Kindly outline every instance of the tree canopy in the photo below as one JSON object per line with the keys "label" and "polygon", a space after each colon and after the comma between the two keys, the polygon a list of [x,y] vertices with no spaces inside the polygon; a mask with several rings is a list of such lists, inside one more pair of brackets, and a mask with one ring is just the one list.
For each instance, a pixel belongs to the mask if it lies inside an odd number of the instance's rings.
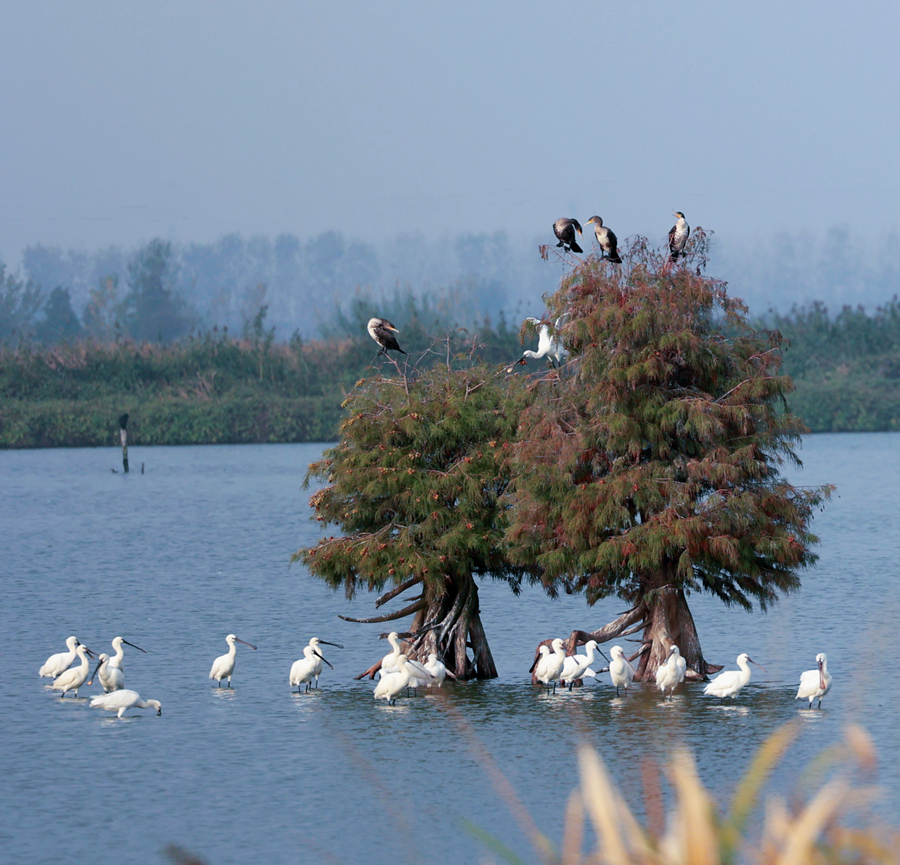
{"label": "tree canopy", "polygon": [[802,489],[789,484],[780,473],[785,463],[798,463],[794,448],[804,427],[786,408],[792,381],[780,373],[782,339],[777,332],[758,333],[749,326],[742,301],[728,296],[725,284],[702,275],[705,237],[697,235],[688,264],[677,265],[650,250],[640,239],[632,246],[622,268],[591,257],[569,275],[549,301],[551,317],[564,316],[563,339],[573,356],[568,375],[544,377],[533,389],[531,403],[522,415],[509,471],[513,479],[509,539],[513,561],[538,565],[546,583],[585,593],[589,605],[609,595],[625,599],[633,608],[611,635],[635,624],[644,630],[640,674],[653,673],[675,641],[698,676],[708,672],[685,598],[691,592],[709,592],[728,604],[765,609],[782,594],[800,587],[798,571],[815,562],[809,525],[814,510],[829,495],[829,488]]}

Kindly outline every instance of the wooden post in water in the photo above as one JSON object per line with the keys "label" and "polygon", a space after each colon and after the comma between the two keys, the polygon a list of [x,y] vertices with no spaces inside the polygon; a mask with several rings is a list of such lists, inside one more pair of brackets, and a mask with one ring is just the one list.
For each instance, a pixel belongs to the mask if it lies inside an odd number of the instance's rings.
{"label": "wooden post in water", "polygon": [[127,442],[127,430],[128,414],[126,413],[119,416],[120,438],[122,447],[123,469],[124,473],[129,473],[129,468]]}

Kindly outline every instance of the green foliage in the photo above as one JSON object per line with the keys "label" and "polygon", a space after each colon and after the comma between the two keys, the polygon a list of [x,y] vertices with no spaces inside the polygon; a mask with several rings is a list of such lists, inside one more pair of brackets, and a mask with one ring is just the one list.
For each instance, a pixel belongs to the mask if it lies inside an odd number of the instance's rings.
{"label": "green foliage", "polygon": [[[708,591],[727,603],[750,608],[754,600],[764,609],[782,593],[799,586],[797,571],[815,561],[810,549],[817,539],[807,529],[814,509],[828,496],[828,488],[806,490],[793,487],[779,473],[784,462],[796,462],[793,447],[803,426],[782,407],[792,383],[779,373],[781,342],[777,334],[761,334],[748,327],[744,305],[728,296],[724,285],[684,265],[673,266],[638,241],[628,253],[626,266],[618,267],[590,258],[572,274],[550,300],[551,316],[567,316],[562,335],[574,358],[569,376],[548,375],[533,391],[533,401],[523,414],[511,470],[517,482],[509,536],[516,562],[538,562],[546,580],[586,594],[589,602],[614,594],[635,603],[650,602],[661,589]],[[695,259],[704,253],[702,236],[695,232]]]}
{"label": "green foliage", "polygon": [[449,584],[460,584],[475,574],[508,580],[515,590],[532,569],[508,562],[503,541],[506,511],[503,497],[511,478],[504,467],[506,444],[514,437],[525,380],[498,374],[492,367],[465,364],[461,369],[446,361],[415,372],[414,377],[379,375],[359,383],[346,402],[347,416],[341,426],[341,441],[310,468],[307,478],[326,482],[311,499],[318,521],[339,527],[343,536],[323,538],[314,548],[300,550],[294,556],[333,588],[343,588],[349,598],[360,588],[372,590],[411,579],[425,583],[425,595],[441,596]]}
{"label": "green foliage", "polygon": [[790,313],[782,315],[770,313],[759,324],[779,331],[785,339],[785,369],[794,379],[797,389],[790,399],[790,407],[812,431],[879,431],[900,429],[900,302],[895,298],[869,315],[860,307],[844,307],[837,316],[831,317],[822,303],[793,308]]}
{"label": "green foliage", "polygon": [[35,329],[35,336],[38,341],[44,344],[53,344],[73,341],[79,338],[82,332],[82,326],[72,307],[69,290],[61,287],[55,287],[51,293],[43,309],[43,319],[37,322]]}
{"label": "green foliage", "polygon": [[40,287],[30,280],[24,281],[14,274],[8,273],[4,264],[0,261],[0,345],[15,345],[29,342],[36,315],[44,300]]}

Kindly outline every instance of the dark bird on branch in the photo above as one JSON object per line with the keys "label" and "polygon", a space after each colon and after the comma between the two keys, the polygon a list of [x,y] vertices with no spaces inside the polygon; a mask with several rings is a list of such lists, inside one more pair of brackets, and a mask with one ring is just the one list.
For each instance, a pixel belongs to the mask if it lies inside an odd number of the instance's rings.
{"label": "dark bird on branch", "polygon": [[555,234],[559,241],[557,246],[576,253],[581,253],[584,251],[577,245],[575,233],[582,234],[582,228],[576,219],[562,218],[555,221],[553,228]]}
{"label": "dark bird on branch", "polygon": [[388,320],[381,318],[371,318],[367,325],[367,331],[380,347],[380,353],[387,354],[387,350],[394,350],[403,354],[407,354],[404,350],[400,348],[393,333],[399,333],[399,330]]}
{"label": "dark bird on branch", "polygon": [[676,260],[679,256],[683,256],[684,252],[690,233],[690,228],[683,213],[679,211],[674,211],[675,215],[677,219],[676,224],[671,228],[668,236],[669,242],[670,255],[672,260]]}
{"label": "dark bird on branch", "polygon": [[621,263],[621,259],[617,250],[617,238],[614,232],[603,224],[602,218],[595,215],[590,218],[586,224],[595,224],[595,236],[603,254],[613,263]]}

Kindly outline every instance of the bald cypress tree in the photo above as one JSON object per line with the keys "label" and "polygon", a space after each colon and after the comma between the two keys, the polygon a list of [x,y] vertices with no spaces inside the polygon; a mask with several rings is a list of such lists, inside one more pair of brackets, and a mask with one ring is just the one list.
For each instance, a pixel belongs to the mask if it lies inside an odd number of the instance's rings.
{"label": "bald cypress tree", "polygon": [[563,338],[572,355],[567,375],[549,375],[533,385],[531,405],[523,412],[509,472],[515,479],[509,534],[512,560],[538,566],[545,585],[585,594],[589,604],[614,595],[630,606],[618,619],[595,631],[575,629],[572,643],[642,633],[638,677],[651,678],[673,643],[678,645],[692,673],[701,678],[720,668],[706,663],[687,601],[692,592],[709,592],[731,606],[767,609],[782,594],[800,587],[798,572],[815,561],[809,524],[814,510],[829,496],[830,488],[801,489],[788,483],[781,474],[783,465],[799,463],[794,450],[803,426],[786,408],[791,381],[780,373],[781,335],[750,329],[742,301],[728,296],[725,284],[702,275],[707,240],[697,231],[690,258],[675,265],[637,239],[621,268],[591,257],[578,267],[549,300],[550,318],[566,315]]}
{"label": "bald cypress tree", "polygon": [[[310,467],[306,480],[319,479],[326,484],[310,499],[318,520],[337,527],[341,534],[323,538],[316,546],[298,551],[294,556],[329,585],[352,598],[358,590],[384,591],[376,607],[411,590],[418,593],[397,610],[368,619],[350,621],[389,622],[412,616],[409,631],[420,635],[409,652],[415,658],[435,650],[458,678],[492,678],[497,674],[480,617],[476,577],[507,580],[514,591],[535,572],[528,563],[512,564],[505,555],[505,495],[510,479],[503,459],[514,436],[524,381],[478,364],[457,370],[449,357],[444,361],[407,377],[397,365],[397,376],[379,375],[359,383],[345,403],[347,416],[341,427],[339,443]],[[367,672],[374,676],[379,661]]]}

